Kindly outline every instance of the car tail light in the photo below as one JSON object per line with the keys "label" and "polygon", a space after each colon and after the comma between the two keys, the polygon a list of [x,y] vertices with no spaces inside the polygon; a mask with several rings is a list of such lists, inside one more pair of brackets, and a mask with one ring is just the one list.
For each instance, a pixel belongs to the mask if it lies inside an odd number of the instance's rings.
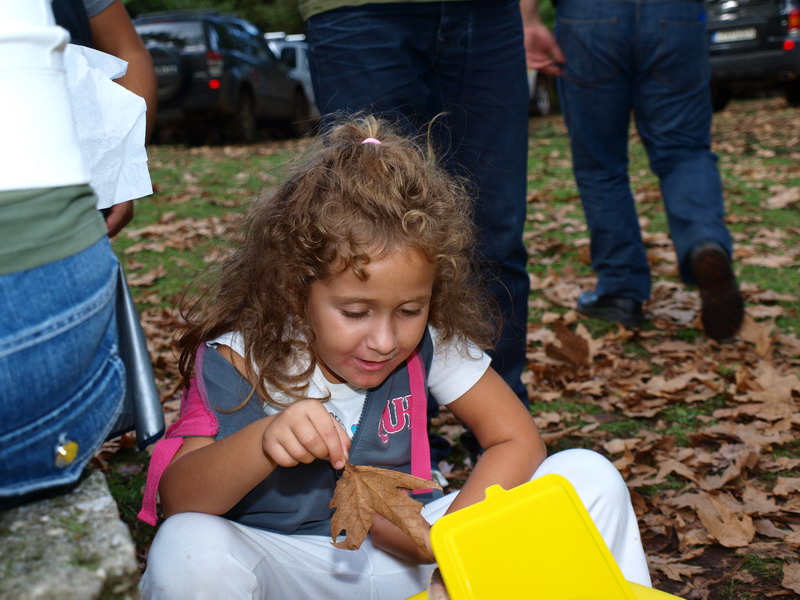
{"label": "car tail light", "polygon": [[206,54],[207,68],[210,77],[220,77],[223,73],[224,58],[222,53],[215,51],[208,51]]}
{"label": "car tail light", "polygon": [[791,10],[788,16],[788,33],[793,36],[800,35],[800,9],[796,8]]}

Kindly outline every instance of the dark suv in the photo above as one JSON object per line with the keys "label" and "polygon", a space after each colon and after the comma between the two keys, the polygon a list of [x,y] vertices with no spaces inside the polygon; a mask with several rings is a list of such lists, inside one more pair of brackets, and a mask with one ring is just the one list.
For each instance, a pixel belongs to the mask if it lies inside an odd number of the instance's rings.
{"label": "dark suv", "polygon": [[710,52],[712,67],[712,97],[715,111],[724,108],[732,96],[764,88],[782,87],[790,106],[800,106],[800,0],[707,0],[708,31],[710,38]]}
{"label": "dark suv", "polygon": [[[161,125],[180,123],[192,128],[205,123],[224,124],[236,139],[249,142],[257,137],[259,120],[290,124],[295,134],[307,131],[309,120],[308,108],[300,83],[290,77],[288,67],[279,60],[268,47],[260,30],[252,24],[236,16],[204,11],[175,11],[142,15],[134,20],[135,28],[151,52],[158,83],[158,109],[157,122]],[[186,133],[205,133],[205,129],[189,129]]]}

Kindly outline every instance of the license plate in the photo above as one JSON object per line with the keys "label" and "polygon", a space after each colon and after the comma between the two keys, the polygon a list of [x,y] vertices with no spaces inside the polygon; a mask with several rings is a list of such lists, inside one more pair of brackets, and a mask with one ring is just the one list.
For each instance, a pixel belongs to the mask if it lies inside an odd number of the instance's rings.
{"label": "license plate", "polygon": [[154,65],[154,71],[157,76],[168,76],[177,74],[178,70],[178,65]]}
{"label": "license plate", "polygon": [[743,41],[752,40],[756,39],[756,27],[747,27],[745,28],[741,28],[715,31],[712,35],[712,43],[723,43]]}

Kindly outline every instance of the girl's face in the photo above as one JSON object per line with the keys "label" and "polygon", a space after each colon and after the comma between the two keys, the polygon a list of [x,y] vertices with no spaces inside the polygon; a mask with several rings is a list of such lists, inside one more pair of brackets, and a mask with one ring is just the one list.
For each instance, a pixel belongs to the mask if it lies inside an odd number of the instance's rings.
{"label": "girl's face", "polygon": [[318,363],[327,380],[334,383],[346,383],[359,388],[372,388],[382,383],[396,367],[408,357],[422,339],[427,323],[435,273],[434,265],[417,249],[405,248],[393,252],[384,258],[371,262],[366,268],[369,277],[363,282],[349,269],[312,284],[305,314],[315,334],[314,349]]}

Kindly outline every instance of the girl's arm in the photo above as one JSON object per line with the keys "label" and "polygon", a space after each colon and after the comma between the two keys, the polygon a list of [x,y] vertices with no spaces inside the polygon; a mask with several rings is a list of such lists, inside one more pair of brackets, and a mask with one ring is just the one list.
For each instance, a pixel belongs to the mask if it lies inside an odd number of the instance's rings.
{"label": "girl's arm", "polygon": [[493,369],[489,368],[481,379],[463,396],[448,405],[448,409],[466,426],[472,430],[484,451],[466,482],[446,513],[450,513],[484,499],[486,488],[494,484],[498,484],[507,490],[528,481],[538,467],[546,457],[546,448],[531,414],[511,389]]}
{"label": "girl's arm", "polygon": [[[457,400],[448,405],[448,409],[474,432],[484,451],[467,481],[447,511],[449,513],[484,499],[486,488],[494,484],[510,489],[528,481],[546,456],[546,449],[531,415],[516,395],[493,369],[489,368],[479,381]],[[376,517],[370,532],[374,544],[388,552],[407,560],[415,562],[431,562],[430,558],[409,539],[400,529],[381,517]],[[428,540],[427,553],[431,552]]]}
{"label": "girl's arm", "polygon": [[165,471],[159,485],[159,494],[164,517],[183,512],[199,512],[211,514],[224,514],[274,469],[276,464],[263,450],[261,442],[270,417],[266,417],[219,441],[209,437],[191,437],[186,439]]}
{"label": "girl's arm", "polygon": [[[335,468],[343,468],[350,442],[343,429],[318,400],[304,400],[293,404],[278,414],[260,419],[229,436],[217,441],[209,437],[195,437],[187,438],[163,474],[159,487],[162,508],[165,517],[182,512],[200,512],[212,514],[223,514],[229,510],[278,466],[289,467],[319,459],[330,459]],[[221,353],[237,366],[230,351]]]}

